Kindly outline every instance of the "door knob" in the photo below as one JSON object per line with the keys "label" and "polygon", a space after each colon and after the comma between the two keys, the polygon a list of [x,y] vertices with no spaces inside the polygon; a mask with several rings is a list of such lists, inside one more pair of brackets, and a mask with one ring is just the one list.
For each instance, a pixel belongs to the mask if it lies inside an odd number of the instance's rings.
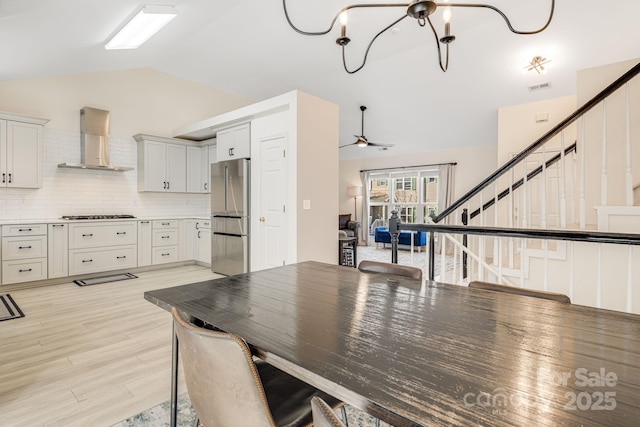
{"label": "door knob", "polygon": [[266,221],[265,217],[260,217],[259,220],[261,222],[265,222]]}

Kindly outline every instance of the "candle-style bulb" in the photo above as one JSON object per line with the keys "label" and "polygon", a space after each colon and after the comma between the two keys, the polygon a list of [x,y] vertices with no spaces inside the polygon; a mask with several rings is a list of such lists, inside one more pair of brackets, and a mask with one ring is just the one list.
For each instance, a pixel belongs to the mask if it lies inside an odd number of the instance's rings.
{"label": "candle-style bulb", "polygon": [[443,12],[443,19],[446,24],[450,23],[451,21],[452,14],[451,9],[450,7],[446,7]]}
{"label": "candle-style bulb", "polygon": [[347,11],[343,11],[340,15],[339,17],[340,25],[344,27],[345,26],[347,25],[348,21],[348,16]]}

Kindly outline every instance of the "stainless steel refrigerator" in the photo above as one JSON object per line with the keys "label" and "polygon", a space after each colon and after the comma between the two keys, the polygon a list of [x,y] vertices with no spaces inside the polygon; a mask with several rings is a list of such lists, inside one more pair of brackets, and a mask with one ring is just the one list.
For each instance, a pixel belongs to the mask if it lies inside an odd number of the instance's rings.
{"label": "stainless steel refrigerator", "polygon": [[248,272],[249,268],[249,206],[250,196],[249,185],[250,161],[246,159],[219,162],[211,165],[212,237],[212,253],[211,267],[213,272],[226,275],[233,275]]}

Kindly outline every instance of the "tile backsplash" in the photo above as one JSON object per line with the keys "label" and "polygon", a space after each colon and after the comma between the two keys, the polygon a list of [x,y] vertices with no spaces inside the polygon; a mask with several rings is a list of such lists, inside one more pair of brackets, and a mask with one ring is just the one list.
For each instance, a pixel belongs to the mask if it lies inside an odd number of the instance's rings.
{"label": "tile backsplash", "polygon": [[96,214],[130,214],[137,217],[152,216],[206,216],[210,213],[209,194],[165,193],[137,192],[137,142],[132,138],[121,138],[111,137],[110,142],[110,163],[115,166],[129,166],[135,169],[131,171],[121,172],[58,168],[59,163],[80,163],[80,132],[75,132],[52,129],[44,127],[44,175],[42,188],[36,189],[0,188],[0,220],[42,219],[57,218],[63,215]]}

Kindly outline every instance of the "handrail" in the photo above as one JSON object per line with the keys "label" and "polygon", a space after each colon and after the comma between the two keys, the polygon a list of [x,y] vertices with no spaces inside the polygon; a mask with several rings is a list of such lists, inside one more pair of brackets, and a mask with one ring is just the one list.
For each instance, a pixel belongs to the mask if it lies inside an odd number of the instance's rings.
{"label": "handrail", "polygon": [[398,230],[420,231],[431,233],[472,234],[485,235],[494,237],[509,237],[572,241],[598,243],[636,245],[640,245],[640,234],[626,233],[617,233],[586,231],[513,228],[485,227],[452,225],[420,224],[398,223]]}
{"label": "handrail", "polygon": [[571,124],[637,75],[640,71],[640,62],[584,104],[520,153],[506,163],[453,203],[437,216],[431,218],[436,224],[453,212],[505,173],[515,165],[527,157]]}
{"label": "handrail", "polygon": [[[515,182],[508,188],[499,193],[497,199],[499,201],[508,195],[512,191],[520,187],[524,184],[524,178],[521,178]],[[541,173],[543,169],[542,164],[535,169],[527,174],[527,181],[529,181]],[[549,159],[545,164],[545,168],[548,168],[559,161],[562,157],[560,153]],[[496,203],[496,198],[492,198],[482,206],[482,212]],[[564,154],[566,155],[573,151],[577,151],[577,143],[574,143],[566,148]],[[478,208],[469,215],[471,220],[481,213],[481,208]]]}

